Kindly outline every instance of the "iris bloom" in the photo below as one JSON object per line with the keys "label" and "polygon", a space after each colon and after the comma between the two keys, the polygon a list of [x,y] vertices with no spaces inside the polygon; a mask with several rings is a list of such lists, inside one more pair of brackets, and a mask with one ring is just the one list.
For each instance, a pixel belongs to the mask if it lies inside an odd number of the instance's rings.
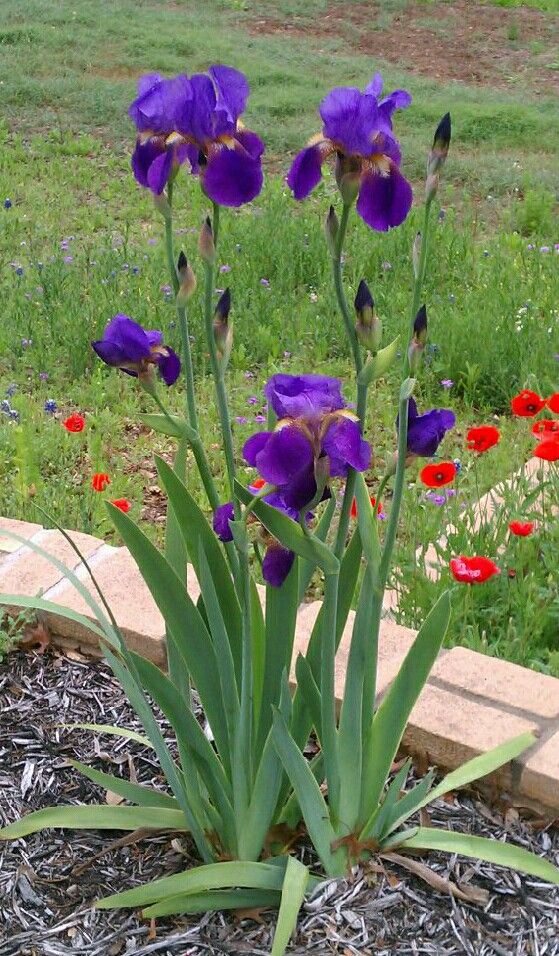
{"label": "iris bloom", "polygon": [[308,146],[297,155],[288,174],[287,181],[297,201],[306,198],[319,182],[322,176],[321,165],[330,156],[336,154],[336,178],[345,201],[350,201],[357,194],[357,212],[368,226],[378,231],[385,231],[402,223],[408,214],[412,201],[412,188],[400,171],[401,154],[399,144],[392,131],[392,116],[395,110],[407,107],[411,102],[411,95],[404,90],[397,90],[382,99],[382,76],[377,73],[363,92],[354,87],[338,87],[333,89],[321,103],[319,112],[323,121],[322,133],[312,138]]}
{"label": "iris bloom", "polygon": [[433,409],[421,415],[418,414],[416,403],[412,396],[409,400],[408,413],[408,425],[407,446],[409,454],[421,457],[433,457],[446,432],[455,426],[455,414],[450,409]]}
{"label": "iris bloom", "polygon": [[[362,472],[370,465],[371,451],[369,444],[363,440],[357,416],[346,408],[339,380],[325,376],[276,374],[265,385],[265,394],[278,419],[275,430],[259,432],[248,439],[243,448],[244,457],[281,496],[285,506],[299,512],[310,504],[318,493],[317,472],[326,477],[326,485],[330,477],[346,477],[350,467]],[[330,494],[325,486],[324,495]]]}
{"label": "iris bloom", "polygon": [[92,347],[100,358],[110,366],[119,368],[127,374],[145,379],[149,376],[153,367],[157,366],[160,376],[167,385],[172,385],[178,377],[181,367],[180,359],[171,347],[163,345],[163,336],[159,330],[144,330],[140,325],[124,314],[117,314],[108,324],[101,339],[92,343]]}
{"label": "iris bloom", "polygon": [[243,127],[239,119],[245,108],[250,88],[244,74],[230,67],[214,64],[206,74],[182,75],[166,80],[158,74],[145,75],[139,82],[138,94],[128,111],[138,130],[138,140],[132,159],[133,172],[139,183],[159,195],[182,163],[188,160],[192,174],[199,175],[205,193],[212,201],[225,206],[239,206],[254,199],[261,191],[263,179],[261,161],[264,145],[257,135]]}

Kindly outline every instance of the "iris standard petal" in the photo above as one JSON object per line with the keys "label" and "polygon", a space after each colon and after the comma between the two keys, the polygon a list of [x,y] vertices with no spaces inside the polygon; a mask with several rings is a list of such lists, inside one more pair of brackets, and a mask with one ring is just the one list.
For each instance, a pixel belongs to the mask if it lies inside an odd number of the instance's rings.
{"label": "iris standard petal", "polygon": [[326,138],[341,146],[347,154],[366,156],[371,153],[372,136],[378,128],[378,105],[375,97],[363,93],[355,87],[336,87],[328,94],[320,105],[320,114],[324,123],[323,131]]}
{"label": "iris standard petal", "polygon": [[109,322],[103,334],[103,342],[112,344],[114,348],[120,351],[122,361],[133,363],[139,362],[150,355],[151,346],[149,338],[141,325],[124,314],[119,313]]}
{"label": "iris standard petal", "polygon": [[269,379],[264,389],[264,393],[278,418],[293,418],[308,417],[312,418],[344,408],[345,403],[341,393],[341,382],[336,378],[320,375],[306,375],[296,376],[279,373]]}
{"label": "iris standard petal", "polygon": [[377,231],[386,231],[401,224],[405,219],[411,207],[412,201],[412,188],[394,163],[391,163],[389,175],[371,171],[363,175],[356,205],[356,210],[366,224]]}
{"label": "iris standard petal", "polygon": [[271,484],[282,486],[286,485],[297,477],[301,471],[313,466],[313,451],[311,443],[302,430],[295,425],[288,425],[272,433],[266,443],[256,456],[256,466],[261,476]]}
{"label": "iris standard petal", "polygon": [[263,183],[263,175],[260,160],[255,160],[243,149],[231,149],[224,147],[219,147],[211,150],[207,164],[203,169],[202,180],[204,191],[211,200],[223,206],[237,207],[252,200],[260,193]]}
{"label": "iris standard petal", "polygon": [[208,73],[214,84],[216,95],[216,109],[224,111],[229,121],[235,123],[244,111],[250,90],[248,82],[244,74],[237,69],[223,65],[213,65],[208,69]]}
{"label": "iris standard petal", "polygon": [[167,386],[174,384],[180,374],[181,366],[180,358],[174,350],[167,346],[165,350],[165,354],[160,355],[157,362],[160,374],[162,378]]}
{"label": "iris standard petal", "polygon": [[[197,143],[202,144],[208,140],[214,140],[216,133],[216,117],[215,113],[216,99],[216,93],[212,80],[206,74],[193,74],[190,79],[190,83],[192,95],[190,99],[184,102],[176,124],[177,131],[194,139]],[[224,113],[221,113],[219,126],[225,127],[221,132],[232,127]]]}
{"label": "iris standard petal", "polygon": [[274,542],[268,546],[262,565],[262,571],[264,579],[268,584],[274,587],[281,587],[288,575],[294,563],[295,553],[285,548],[278,542]]}
{"label": "iris standard petal", "polygon": [[217,536],[224,542],[228,542],[233,540],[233,535],[229,523],[234,517],[234,508],[232,502],[228,502],[216,508],[213,518],[213,529]]}
{"label": "iris standard petal", "polygon": [[134,122],[139,132],[148,131],[157,134],[170,134],[176,127],[176,120],[183,110],[185,103],[192,95],[189,81],[185,74],[169,79],[165,79],[156,74],[151,74],[141,79],[139,86],[139,94],[129,107],[128,114]]}
{"label": "iris standard petal", "polygon": [[318,144],[303,149],[295,158],[287,176],[287,184],[292,191],[296,200],[302,200],[306,198],[319,182],[322,176],[321,166],[322,162],[322,153],[320,147]]}
{"label": "iris standard petal", "polygon": [[330,477],[346,477],[349,466],[359,471],[364,471],[369,467],[371,460],[371,449],[369,443],[363,439],[358,422],[348,418],[341,416],[333,421],[328,428],[322,441],[322,450],[328,457],[330,461]]}
{"label": "iris standard petal", "polygon": [[381,72],[376,72],[373,77],[369,84],[365,87],[364,94],[372,95],[378,98],[381,95],[383,87],[383,81]]}

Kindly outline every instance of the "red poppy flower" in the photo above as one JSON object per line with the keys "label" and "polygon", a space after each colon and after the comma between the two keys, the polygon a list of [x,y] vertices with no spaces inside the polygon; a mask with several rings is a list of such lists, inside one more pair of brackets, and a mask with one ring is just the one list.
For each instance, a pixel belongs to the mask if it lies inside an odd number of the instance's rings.
{"label": "red poppy flower", "polygon": [[450,560],[450,569],[452,574],[456,581],[470,584],[483,583],[493,576],[500,573],[500,570],[491,559],[481,556],[465,557],[467,556],[460,556]]}
{"label": "red poppy flower", "polygon": [[532,534],[534,527],[534,522],[522,522],[518,520],[514,520],[509,523],[509,531],[516,536],[525,537]]}
{"label": "red poppy flower", "polygon": [[420,472],[420,480],[427,486],[433,488],[439,488],[452,482],[456,476],[457,470],[454,462],[443,462],[426,465]]}
{"label": "red poppy flower", "polygon": [[546,401],[533,391],[525,389],[511,399],[511,407],[513,414],[519,417],[533,417],[541,411],[545,407]]}
{"label": "red poppy flower", "polygon": [[[356,519],[358,515],[357,503],[355,498],[353,498],[350,514],[352,518]],[[375,497],[371,496],[370,498],[370,502],[373,509],[375,508],[376,502]],[[382,502],[379,502],[377,508],[377,513],[381,514],[383,510]]]}
{"label": "red poppy flower", "polygon": [[559,440],[559,419],[541,419],[536,421],[532,427],[532,433],[537,436],[542,435],[546,437],[542,440],[552,439],[555,435]]}
{"label": "red poppy flower", "polygon": [[130,510],[131,506],[130,502],[124,498],[116,499],[111,502],[114,506],[126,514]]}
{"label": "red poppy flower", "polygon": [[264,478],[258,478],[251,482],[250,488],[252,489],[259,490],[264,487],[267,483]]}
{"label": "red poppy flower", "polygon": [[547,399],[547,405],[550,410],[559,415],[559,392],[556,392]]}
{"label": "red poppy flower", "polygon": [[74,413],[65,420],[62,423],[68,432],[75,433],[83,431],[85,427],[85,419],[77,413]]}
{"label": "red poppy flower", "polygon": [[106,473],[94,473],[92,477],[91,483],[94,490],[98,492],[103,492],[110,483],[110,476]]}
{"label": "red poppy flower", "polygon": [[467,433],[468,450],[477,452],[481,454],[487,451],[499,442],[500,438],[500,431],[494,426],[478,426],[470,429]]}
{"label": "red poppy flower", "polygon": [[546,439],[538,444],[534,451],[534,456],[546,461],[553,462],[559,461],[559,440]]}

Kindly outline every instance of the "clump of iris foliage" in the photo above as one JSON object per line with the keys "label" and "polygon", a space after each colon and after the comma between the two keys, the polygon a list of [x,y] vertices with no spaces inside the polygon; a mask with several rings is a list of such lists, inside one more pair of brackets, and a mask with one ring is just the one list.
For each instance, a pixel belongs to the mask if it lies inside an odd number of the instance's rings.
{"label": "clump of iris foliage", "polygon": [[[395,338],[387,342],[366,280],[361,280],[352,309],[344,291],[343,253],[347,227],[383,233],[404,223],[412,204],[412,189],[401,170],[401,150],[393,128],[396,111],[410,106],[411,96],[403,89],[384,95],[378,73],[365,90],[336,87],[321,102],[322,131],[294,159],[287,182],[297,200],[302,200],[319,184],[324,161],[334,161],[340,211],[331,206],[325,219],[325,235],[341,325],[354,366],[355,403],[347,402],[338,379],[325,375],[276,373],[266,382],[267,426],[245,439],[242,454],[253,475],[245,485],[238,477],[226,384],[232,349],[234,304],[227,288],[214,305],[217,247],[229,217],[223,211],[249,203],[262,190],[262,140],[240,122],[249,92],[245,76],[231,67],[213,66],[204,74],[164,79],[156,73],[143,77],[129,112],[139,133],[131,164],[136,180],[152,193],[165,230],[167,257],[181,343],[180,356],[161,334],[118,311],[92,346],[101,361],[127,374],[154,404],[141,421],[177,442],[174,466],[157,459],[158,476],[169,502],[164,551],[158,550],[118,501],[107,508],[166,621],[168,673],[128,649],[100,590],[94,598],[72,572],[65,572],[97,615],[93,629],[146,730],[145,744],[154,748],[171,793],[167,794],[78,765],[84,775],[126,798],[134,806],[54,807],[27,816],[0,831],[2,839],[15,838],[47,826],[175,829],[189,833],[201,861],[197,867],[99,901],[101,907],[140,906],[147,918],[182,912],[270,905],[280,907],[272,955],[285,953],[303,899],[325,876],[338,877],[380,852],[436,849],[501,863],[557,884],[559,872],[551,863],[509,844],[409,824],[409,818],[432,800],[505,764],[532,745],[533,734],[525,733],[457,769],[435,786],[432,772],[406,791],[409,760],[391,781],[389,773],[411,711],[442,645],[450,615],[450,593],[445,590],[429,611],[389,691],[376,707],[377,650],[384,593],[390,572],[408,464],[433,457],[456,418],[450,408],[421,409],[414,396],[428,342],[427,308],[422,299],[432,208],[451,139],[450,115],[440,120],[428,158],[423,223],[411,249],[414,280],[410,309]],[[203,323],[220,426],[227,499],[220,497],[200,434],[187,306],[198,281],[184,253],[173,250],[174,190],[196,187],[197,180],[212,207],[199,232],[199,251],[204,264]],[[402,369],[393,414],[398,439],[377,491],[377,500],[391,487],[391,500],[383,523],[363,478],[374,452],[364,430],[370,388],[398,361]],[[289,686],[297,608],[316,569],[323,578],[324,600],[306,651],[294,661],[298,687],[292,697]],[[499,570],[489,557],[457,555],[450,566],[463,587],[481,586]],[[352,602],[356,609],[343,695],[338,717],[334,681],[335,654]],[[211,525],[183,482],[189,451],[214,517]],[[302,824],[321,864],[312,872],[287,849]],[[171,757],[147,698],[158,704],[176,732],[178,759]],[[178,382],[184,372],[184,413],[170,413],[163,392]],[[210,742],[192,712],[191,688],[196,688],[213,735]],[[52,611],[49,601],[7,595],[4,603]],[[187,558],[196,573],[202,595],[195,605],[186,588]],[[313,730],[321,746],[311,761],[303,753]],[[265,609],[258,596],[254,568],[259,568],[266,585]],[[91,627],[80,615],[59,607],[56,611]],[[77,415],[66,426],[79,431],[85,423]]]}

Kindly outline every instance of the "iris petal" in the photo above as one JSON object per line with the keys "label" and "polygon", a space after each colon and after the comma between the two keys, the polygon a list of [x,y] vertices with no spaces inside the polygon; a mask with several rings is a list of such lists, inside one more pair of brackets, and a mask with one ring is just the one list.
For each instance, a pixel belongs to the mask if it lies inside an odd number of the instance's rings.
{"label": "iris petal", "polygon": [[362,438],[360,428],[357,422],[347,418],[339,417],[333,421],[325,433],[322,443],[322,450],[328,455],[330,462],[330,476],[335,477],[346,477],[349,465],[359,471],[364,471],[369,467],[371,459],[371,449],[369,443]]}
{"label": "iris petal", "polygon": [[287,177],[287,184],[292,191],[296,200],[302,200],[306,198],[319,182],[322,176],[321,166],[322,162],[322,153],[318,144],[303,149],[295,158],[292,164]]}
{"label": "iris petal", "polygon": [[214,65],[209,68],[208,73],[213,81],[217,96],[216,103],[216,109],[225,112],[230,122],[236,123],[240,115],[244,112],[249,93],[249,85],[243,73],[234,68],[222,65]]}
{"label": "iris petal", "polygon": [[262,568],[263,577],[267,583],[274,587],[281,587],[288,575],[294,563],[295,553],[283,547],[278,541],[269,546],[263,559]]}
{"label": "iris petal", "polygon": [[260,193],[263,183],[263,175],[260,161],[254,159],[244,150],[221,147],[211,151],[206,165],[203,172],[203,187],[206,194],[212,201],[224,206],[237,207],[252,200]]}
{"label": "iris petal", "polygon": [[378,129],[378,106],[376,98],[351,87],[336,87],[325,97],[320,106],[320,114],[324,123],[323,131],[326,138],[340,145],[347,154],[366,156],[371,153],[372,137]]}
{"label": "iris petal", "polygon": [[166,346],[166,354],[160,356],[158,360],[158,367],[161,376],[167,386],[174,384],[180,374],[181,366],[180,358],[172,348]]}
{"label": "iris petal", "polygon": [[297,476],[305,468],[312,467],[313,461],[313,451],[310,441],[302,431],[296,426],[287,426],[271,434],[268,440],[256,457],[256,467],[263,478],[271,484],[281,486],[286,485]]}
{"label": "iris petal", "polygon": [[345,408],[345,403],[341,393],[341,383],[337,378],[312,374],[296,376],[279,373],[270,378],[265,387],[264,392],[275,413],[280,419],[285,418],[315,417]]}
{"label": "iris petal", "polygon": [[375,172],[366,172],[362,179],[360,190],[356,205],[356,210],[366,224],[377,231],[386,231],[401,224],[405,219],[411,207],[412,199],[412,189],[395,164],[391,162],[390,175],[385,175]]}

